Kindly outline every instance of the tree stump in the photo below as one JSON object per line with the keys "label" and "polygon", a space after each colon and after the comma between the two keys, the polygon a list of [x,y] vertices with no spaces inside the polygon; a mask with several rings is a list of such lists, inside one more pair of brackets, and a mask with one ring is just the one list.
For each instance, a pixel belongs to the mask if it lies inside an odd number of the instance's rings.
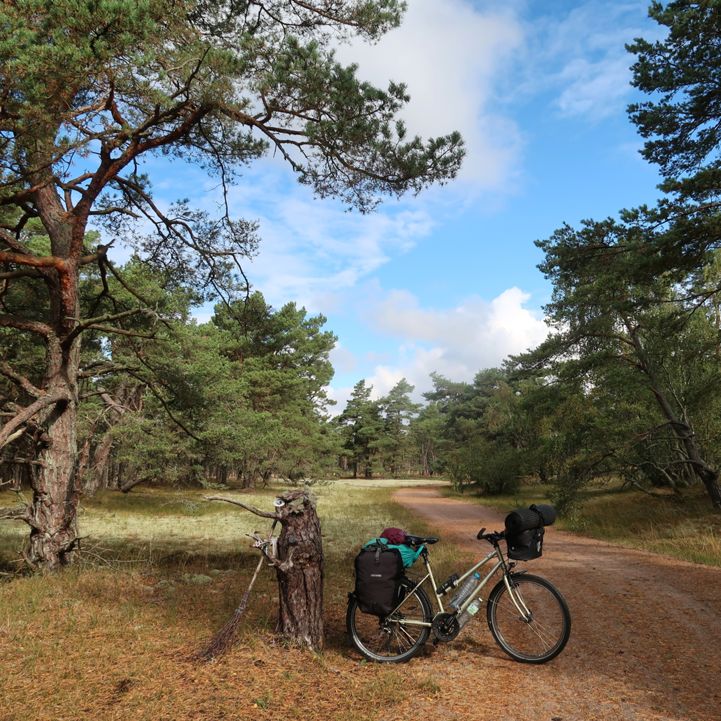
{"label": "tree stump", "polygon": [[293,644],[311,648],[317,651],[322,649],[324,638],[323,613],[323,593],[324,563],[320,523],[316,510],[315,501],[309,492],[300,490],[285,492],[279,497],[285,504],[276,510],[282,529],[278,540],[276,569],[279,591],[279,609],[278,632]]}
{"label": "tree stump", "polygon": [[[296,490],[287,492],[277,497],[274,512],[270,513],[229,498],[210,496],[205,499],[229,502],[255,514],[281,524],[281,530],[274,555],[264,550],[264,556],[276,570],[279,593],[279,613],[277,631],[291,644],[319,651],[323,648],[324,638],[323,613],[323,595],[324,563],[320,522],[317,515],[315,499],[308,491]],[[244,598],[233,617],[198,656],[207,660],[221,654],[232,644],[238,624],[247,604],[247,598],[259,570],[260,564]]]}

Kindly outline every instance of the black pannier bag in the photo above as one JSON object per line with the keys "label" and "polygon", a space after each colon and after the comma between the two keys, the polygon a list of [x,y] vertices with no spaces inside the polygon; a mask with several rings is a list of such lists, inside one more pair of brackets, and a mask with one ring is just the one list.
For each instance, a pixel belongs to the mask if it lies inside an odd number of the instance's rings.
{"label": "black pannier bag", "polygon": [[532,560],[541,556],[542,552],[544,532],[544,526],[554,524],[556,517],[556,512],[553,506],[545,504],[531,505],[528,509],[520,509],[512,512],[505,518],[505,532],[508,549],[508,557],[513,560]]}
{"label": "black pannier bag", "polygon": [[381,617],[389,614],[397,604],[399,600],[398,593],[404,568],[400,552],[396,549],[391,549],[379,544],[365,547],[359,553],[355,560],[355,594],[359,607],[363,612]]}

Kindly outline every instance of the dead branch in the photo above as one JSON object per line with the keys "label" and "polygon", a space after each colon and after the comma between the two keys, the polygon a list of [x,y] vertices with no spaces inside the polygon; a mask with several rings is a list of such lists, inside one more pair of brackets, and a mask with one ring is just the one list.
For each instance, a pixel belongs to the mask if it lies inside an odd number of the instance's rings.
{"label": "dead branch", "polygon": [[95,378],[112,373],[128,372],[133,371],[137,372],[138,369],[134,367],[120,364],[106,363],[97,362],[89,364],[82,370],[78,374],[78,378]]}
{"label": "dead branch", "polygon": [[0,520],[17,520],[26,521],[29,519],[28,506],[19,506],[12,508],[0,508]]}
{"label": "dead branch", "polygon": [[226,652],[234,643],[237,630],[243,615],[247,608],[251,592],[265,559],[264,556],[261,556],[249,585],[242,597],[240,603],[227,623],[222,627],[205,648],[195,654],[196,659],[203,661],[210,661]]}
{"label": "dead branch", "polygon": [[[268,539],[261,538],[257,533],[249,536],[255,540],[254,547],[259,548],[262,554],[257,565],[248,587],[244,593],[238,606],[229,620],[218,632],[205,648],[194,655],[197,660],[210,661],[225,652],[234,644],[236,633],[243,615],[247,608],[251,592],[265,560],[269,561],[271,565],[275,565],[275,552],[268,554],[268,546],[275,548],[273,533],[278,523],[277,517],[272,524]],[[208,497],[207,500],[222,500],[237,503],[231,500],[219,497]],[[248,510],[257,512],[250,507],[242,506]]]}
{"label": "dead branch", "polygon": [[0,327],[8,327],[35,333],[51,339],[54,335],[52,328],[48,325],[37,321],[23,320],[9,314],[0,314]]}
{"label": "dead branch", "polygon": [[148,334],[127,330],[117,327],[112,327],[93,324],[86,328],[100,331],[104,333],[113,334],[117,334],[132,337],[141,338],[147,340],[155,340],[156,336],[153,334]]}
{"label": "dead branch", "polygon": [[[112,314],[107,314],[82,320],[78,318],[78,323],[65,341],[65,345],[69,345],[72,340],[83,331],[87,329],[103,329],[102,324],[125,319],[140,314],[155,316],[155,312],[147,308],[136,308]],[[112,332],[123,332],[124,329],[115,328]]]}
{"label": "dead branch", "polygon": [[24,277],[35,278],[42,278],[43,274],[39,271],[34,269],[25,269],[21,270],[11,271],[0,273],[0,280],[13,280]]}
{"label": "dead branch", "polygon": [[224,501],[242,507],[243,509],[262,517],[275,520],[280,520],[281,517],[277,514],[265,512],[253,506],[248,505],[236,500],[217,496],[204,496],[205,500],[212,501]]}

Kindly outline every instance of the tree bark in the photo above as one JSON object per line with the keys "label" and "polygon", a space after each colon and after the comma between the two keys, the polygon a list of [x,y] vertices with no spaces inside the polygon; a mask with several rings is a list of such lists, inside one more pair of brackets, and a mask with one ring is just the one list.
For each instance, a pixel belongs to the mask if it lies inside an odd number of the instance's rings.
{"label": "tree bark", "polygon": [[107,430],[94,450],[92,463],[87,476],[84,486],[84,491],[86,495],[93,495],[101,488],[105,488],[109,486],[109,470],[112,446],[112,437],[109,430]]}
{"label": "tree bark", "polygon": [[45,570],[53,570],[71,563],[77,544],[76,517],[80,494],[79,480],[76,473],[77,451],[77,376],[79,360],[79,342],[75,341],[68,352],[61,353],[60,363],[49,363],[49,367],[55,371],[49,381],[49,392],[60,392],[68,399],[55,403],[45,421],[45,442],[39,456],[38,472],[33,475],[33,493],[28,522],[31,527],[27,560],[33,567]]}
{"label": "tree bark", "polygon": [[277,511],[282,528],[278,543],[278,561],[276,568],[279,591],[279,609],[278,632],[293,644],[319,651],[323,648],[324,638],[323,613],[323,592],[324,562],[320,522],[317,515],[315,500],[307,491],[292,491],[279,496],[286,503]]}

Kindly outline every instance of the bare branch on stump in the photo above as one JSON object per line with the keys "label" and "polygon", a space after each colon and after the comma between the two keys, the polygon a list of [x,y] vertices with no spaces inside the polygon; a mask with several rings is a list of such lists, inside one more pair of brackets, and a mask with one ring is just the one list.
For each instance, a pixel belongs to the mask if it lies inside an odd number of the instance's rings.
{"label": "bare branch on stump", "polygon": [[276,520],[280,520],[280,516],[275,513],[269,513],[235,500],[218,496],[204,496],[205,500],[212,501],[224,501],[238,506],[256,515],[266,518]]}

